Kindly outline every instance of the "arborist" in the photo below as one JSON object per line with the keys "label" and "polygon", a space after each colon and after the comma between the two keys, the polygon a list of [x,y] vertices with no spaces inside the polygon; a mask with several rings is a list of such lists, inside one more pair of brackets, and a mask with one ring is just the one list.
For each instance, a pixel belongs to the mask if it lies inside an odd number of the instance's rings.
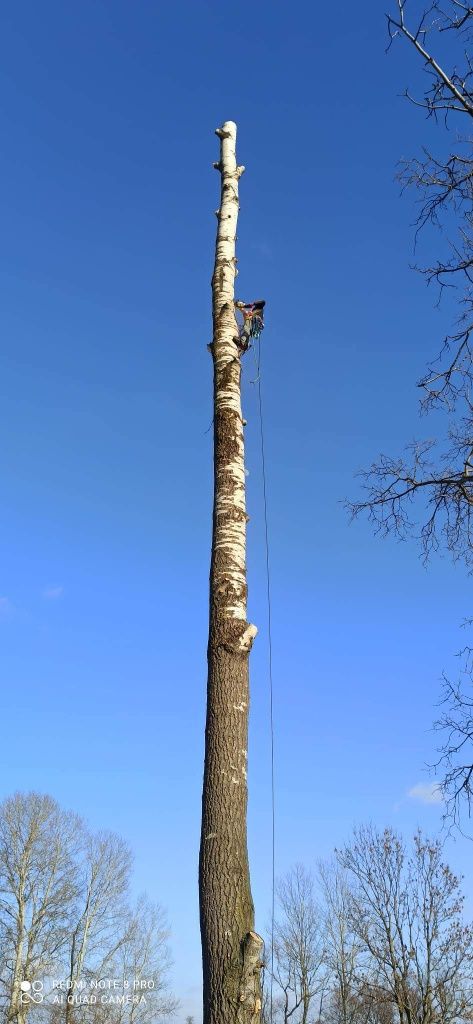
{"label": "arborist", "polygon": [[242,351],[246,351],[250,344],[251,338],[258,339],[264,328],[264,314],[265,300],[256,300],[251,303],[245,303],[240,300],[235,300],[235,307],[243,314],[243,322],[240,328],[237,342]]}

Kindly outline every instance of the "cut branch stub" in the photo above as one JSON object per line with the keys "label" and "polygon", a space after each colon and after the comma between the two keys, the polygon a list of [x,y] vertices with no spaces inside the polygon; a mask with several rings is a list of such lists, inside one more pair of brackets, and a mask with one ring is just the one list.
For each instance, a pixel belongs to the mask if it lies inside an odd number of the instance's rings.
{"label": "cut branch stub", "polygon": [[[248,1021],[248,1017],[259,1018],[261,1007],[260,972],[263,966],[262,956],[264,944],[263,939],[255,931],[250,931],[242,942],[242,952],[243,962],[239,996],[240,1008],[238,1016],[240,1020]],[[242,1016],[242,1008],[246,1012]]]}

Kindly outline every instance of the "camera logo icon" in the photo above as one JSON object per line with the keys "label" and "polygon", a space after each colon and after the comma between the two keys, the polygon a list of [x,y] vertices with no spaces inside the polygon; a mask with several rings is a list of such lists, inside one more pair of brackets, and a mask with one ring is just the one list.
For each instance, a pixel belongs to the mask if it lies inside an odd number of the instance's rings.
{"label": "camera logo icon", "polygon": [[27,1005],[33,1004],[40,1005],[43,1001],[43,982],[38,980],[32,982],[25,980],[20,983],[20,1005]]}

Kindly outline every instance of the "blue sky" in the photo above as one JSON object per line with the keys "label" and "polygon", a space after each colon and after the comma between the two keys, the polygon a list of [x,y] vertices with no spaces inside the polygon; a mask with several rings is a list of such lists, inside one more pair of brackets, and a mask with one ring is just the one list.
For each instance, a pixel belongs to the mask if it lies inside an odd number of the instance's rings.
{"label": "blue sky", "polygon": [[[357,490],[354,473],[383,450],[394,454],[412,437],[430,436],[434,425],[418,419],[416,381],[450,321],[451,308],[434,309],[435,296],[408,267],[413,260],[413,197],[400,198],[394,178],[396,162],[426,141],[442,150],[445,136],[399,97],[406,84],[421,89],[422,77],[414,55],[399,43],[387,57],[383,6],[376,0],[357,5],[272,4],[85,0],[78,4],[24,2],[4,8],[1,48],[2,242],[0,257],[3,354],[0,381],[2,516],[1,631],[2,793],[34,787],[130,840],[136,855],[135,884],[166,904],[173,929],[174,983],[185,1012],[199,1012],[200,958],[197,913],[197,861],[203,740],[211,488],[210,286],[218,193],[216,126],[230,118],[238,121],[238,159],[248,168],[241,182],[238,295],[268,299],[262,351],[273,593],[278,871],[327,855],[360,820],[437,830],[442,811],[406,795],[417,783],[430,781],[424,766],[435,754],[431,729],[443,668],[454,673],[462,619],[471,612],[465,571],[438,557],[426,571],[414,543],[374,540],[366,522],[349,526],[340,501]],[[245,364],[244,401],[247,427],[250,617],[261,628],[251,656],[250,845],[258,925],[264,929],[270,901],[270,778],[263,520],[254,363]],[[467,867],[467,841],[449,845],[453,867]]]}

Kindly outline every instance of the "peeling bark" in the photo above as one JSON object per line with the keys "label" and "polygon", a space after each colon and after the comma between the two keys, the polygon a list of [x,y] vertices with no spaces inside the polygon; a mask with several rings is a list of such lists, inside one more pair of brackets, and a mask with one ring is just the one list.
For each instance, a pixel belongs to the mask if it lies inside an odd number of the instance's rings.
{"label": "peeling bark", "polygon": [[259,1024],[261,1004],[260,975],[262,940],[254,931],[254,911],[251,893],[247,847],[247,796],[246,765],[248,741],[249,674],[248,658],[257,628],[247,621],[246,549],[246,520],[243,424],[241,408],[241,357],[234,306],[234,282],[236,274],[235,240],[239,205],[238,182],[244,168],[236,166],[236,124],[227,121],[216,133],[220,138],[220,161],[215,165],[222,177],[214,272],[212,280],[213,316],[213,340],[210,347],[214,368],[214,493],[209,624],[207,708],[199,879],[200,909],[203,962],[204,1024]]}

